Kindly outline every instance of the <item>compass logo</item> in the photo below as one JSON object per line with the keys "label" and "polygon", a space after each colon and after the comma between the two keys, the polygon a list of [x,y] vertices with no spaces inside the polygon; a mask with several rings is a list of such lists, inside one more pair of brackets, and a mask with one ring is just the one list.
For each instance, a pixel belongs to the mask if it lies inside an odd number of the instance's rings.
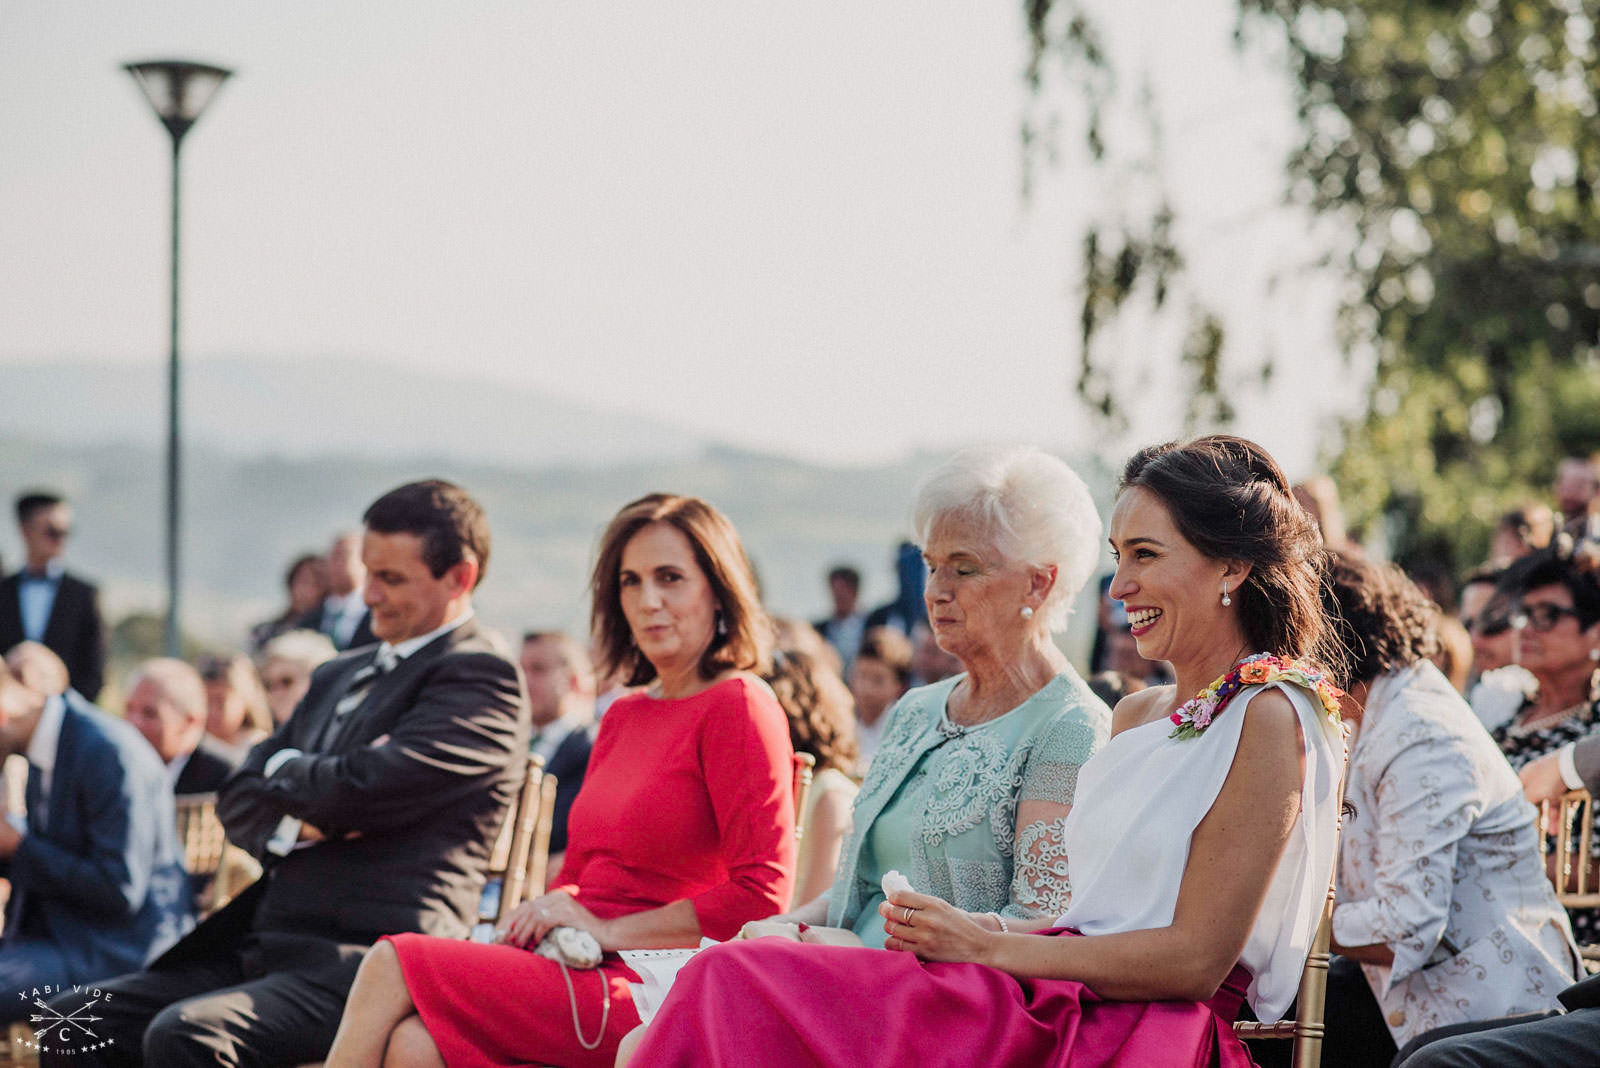
{"label": "compass logo", "polygon": [[[103,1048],[112,1044],[112,1039],[102,1039],[93,1028],[103,1018],[94,1011],[108,1001],[111,995],[98,989],[74,985],[69,989],[74,997],[62,997],[69,992],[65,983],[52,986],[46,985],[19,992],[18,996],[30,1009],[29,1021],[33,1030],[32,1041],[23,1043],[38,1051],[69,1055]],[[58,1008],[47,1003],[47,998],[57,999]]]}

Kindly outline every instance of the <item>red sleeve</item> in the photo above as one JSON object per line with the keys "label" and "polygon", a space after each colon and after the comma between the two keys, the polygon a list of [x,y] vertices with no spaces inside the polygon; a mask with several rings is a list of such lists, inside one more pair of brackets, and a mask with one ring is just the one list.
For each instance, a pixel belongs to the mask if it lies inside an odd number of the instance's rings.
{"label": "red sleeve", "polygon": [[719,832],[722,857],[729,879],[691,899],[704,935],[722,941],[734,936],[746,921],[765,918],[786,909],[792,892],[796,862],[795,819],[792,791],[792,750],[786,717],[772,693],[759,682],[743,681],[702,720],[700,751],[702,767]]}

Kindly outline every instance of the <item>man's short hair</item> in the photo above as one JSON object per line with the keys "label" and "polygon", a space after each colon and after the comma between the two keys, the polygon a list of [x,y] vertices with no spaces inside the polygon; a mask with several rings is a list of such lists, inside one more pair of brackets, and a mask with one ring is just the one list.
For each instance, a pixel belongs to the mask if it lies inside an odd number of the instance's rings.
{"label": "man's short hair", "polygon": [[910,686],[914,651],[911,642],[897,631],[888,627],[879,626],[867,629],[858,650],[856,660],[874,660],[882,663],[894,672],[901,686]]}
{"label": "man's short hair", "polygon": [[185,661],[173,658],[155,658],[141,663],[130,672],[124,683],[124,695],[130,695],[146,680],[152,681],[172,705],[186,714],[189,719],[204,722],[207,714],[207,697],[200,671]]}
{"label": "man's short hair", "polygon": [[579,643],[565,632],[554,630],[531,630],[525,632],[522,637],[523,644],[534,642],[549,643],[557,652],[566,668],[580,673],[593,675],[593,667],[588,651]]}
{"label": "man's short hair", "polygon": [[27,640],[19,643],[6,652],[4,663],[14,676],[28,688],[40,693],[55,695],[63,694],[70,686],[69,672],[60,656],[41,643]]}
{"label": "man's short hair", "polygon": [[19,524],[25,524],[39,511],[65,503],[65,499],[61,495],[47,491],[30,491],[17,497],[15,503],[15,514]]}
{"label": "man's short hair", "polygon": [[842,580],[848,583],[852,590],[859,593],[861,582],[861,576],[859,570],[854,567],[846,565],[840,565],[831,569],[828,574],[828,580],[830,584],[835,581]]}
{"label": "man's short hair", "polygon": [[447,481],[432,479],[405,484],[383,495],[366,510],[363,520],[368,530],[380,534],[406,533],[419,536],[422,541],[422,559],[436,579],[470,555],[478,562],[477,582],[481,583],[486,572],[490,549],[489,527],[481,506],[463,489]]}

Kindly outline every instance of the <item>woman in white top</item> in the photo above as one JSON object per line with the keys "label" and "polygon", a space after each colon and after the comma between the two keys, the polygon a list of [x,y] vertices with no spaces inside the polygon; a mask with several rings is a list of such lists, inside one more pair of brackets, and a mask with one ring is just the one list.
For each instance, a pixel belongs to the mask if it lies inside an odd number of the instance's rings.
{"label": "woman in white top", "polygon": [[1112,522],[1111,543],[1119,565],[1109,593],[1126,604],[1142,656],[1172,663],[1178,684],[1139,692],[1118,704],[1110,743],[1083,767],[1061,840],[1073,896],[1064,916],[996,925],[927,894],[894,889],[881,907],[890,951],[814,946],[769,939],[710,948],[683,970],[638,1053],[636,1064],[1058,1065],[1075,1063],[1245,1065],[1250,1060],[1228,1024],[1245,996],[1263,1019],[1277,1019],[1292,1000],[1331,876],[1342,753],[1335,692],[1310,665],[1289,660],[1326,652],[1327,631],[1317,595],[1323,551],[1309,519],[1294,502],[1281,470],[1259,447],[1232,437],[1145,449],[1129,462]]}
{"label": "woman in white top", "polygon": [[[1524,798],[1518,778],[1466,703],[1428,659],[1434,648],[1436,607],[1400,570],[1342,554],[1336,557],[1328,586],[1329,608],[1351,654],[1344,717],[1355,725],[1346,793],[1354,808],[1344,827],[1333,921],[1334,958],[1327,992],[1324,1066],[1386,1064],[1410,1038],[1438,1026],[1557,1009],[1556,995],[1580,975],[1577,946],[1539,855],[1536,809]],[[1259,1063],[1271,1066],[1272,1050],[1255,1050]]]}

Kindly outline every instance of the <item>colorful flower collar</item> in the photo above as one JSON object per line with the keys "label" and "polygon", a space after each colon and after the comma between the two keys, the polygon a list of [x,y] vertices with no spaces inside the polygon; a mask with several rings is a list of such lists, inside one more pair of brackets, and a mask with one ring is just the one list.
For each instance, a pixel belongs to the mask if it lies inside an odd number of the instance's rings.
{"label": "colorful flower collar", "polygon": [[1344,695],[1324,674],[1299,661],[1259,652],[1244,658],[1230,671],[1185,703],[1169,717],[1175,726],[1169,737],[1183,739],[1197,737],[1205,731],[1238,691],[1246,686],[1268,684],[1283,681],[1314,691],[1323,709],[1333,722],[1339,722],[1340,712],[1339,699]]}

